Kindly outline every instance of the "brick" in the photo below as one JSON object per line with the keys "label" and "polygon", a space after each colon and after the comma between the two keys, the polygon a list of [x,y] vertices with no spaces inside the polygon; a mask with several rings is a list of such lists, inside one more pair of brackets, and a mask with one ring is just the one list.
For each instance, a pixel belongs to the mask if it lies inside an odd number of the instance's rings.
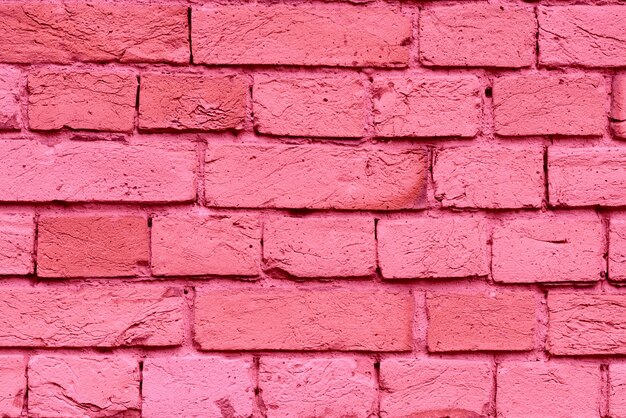
{"label": "brick", "polygon": [[548,417],[554,418],[591,417],[599,416],[599,412],[601,408],[601,385],[600,366],[586,363],[568,364],[553,362],[503,362],[498,366],[496,403],[499,417],[507,418]]}
{"label": "brick", "polygon": [[609,235],[609,246],[608,260],[609,278],[614,281],[626,281],[626,219],[622,217],[615,217],[610,220]]}
{"label": "brick", "polygon": [[586,148],[564,149],[550,148],[548,154],[548,179],[549,201],[550,205],[560,207],[593,206],[605,206],[609,207],[626,205],[626,195],[624,191],[626,184],[626,178],[624,174],[624,166],[626,162],[626,151],[619,148]]}
{"label": "brick", "polygon": [[116,416],[139,417],[141,404],[140,395],[140,373],[138,361],[124,356],[106,357],[35,356],[30,359],[28,367],[28,409],[30,417],[109,417]]}
{"label": "brick", "polygon": [[78,288],[38,286],[22,288],[2,288],[3,300],[0,304],[0,345],[6,347],[95,347],[142,346],[164,346],[181,345],[183,336],[182,312],[183,304],[182,290],[142,286],[127,287],[111,286],[87,286]]}
{"label": "brick", "polygon": [[33,214],[4,214],[0,215],[0,275],[25,275],[34,273],[33,255],[35,236],[35,227]]}
{"label": "brick", "polygon": [[496,295],[476,295],[433,293],[427,294],[427,305],[429,321],[427,342],[429,351],[434,352],[459,351],[520,351],[534,349],[534,330],[536,321],[534,295],[529,292],[503,292]]}
{"label": "brick", "polygon": [[373,82],[374,119],[375,135],[379,137],[472,137],[477,134],[481,112],[481,103],[478,79],[473,76],[451,77],[427,77],[416,75],[409,78],[402,76],[384,76],[376,77]]}
{"label": "brick", "polygon": [[246,107],[248,87],[241,79],[230,76],[211,76],[187,74],[166,74],[149,73],[141,75],[139,116],[138,121],[140,130],[190,130],[205,131],[235,129],[242,129],[246,115]]}
{"label": "brick", "polygon": [[254,290],[197,290],[195,305],[195,340],[202,350],[274,350],[403,351],[411,350],[412,335],[413,300],[409,293],[368,290],[300,290],[258,289]]}
{"label": "brick", "polygon": [[565,75],[551,74],[512,76],[496,78],[493,86],[494,120],[496,134],[504,136],[547,135],[564,135],[574,136],[579,135],[598,136],[604,134],[606,121],[606,105],[607,97],[604,85],[604,79],[598,75]]}
{"label": "brick", "polygon": [[483,4],[463,4],[447,7],[436,7],[425,9],[420,14],[420,61],[426,66],[452,66],[505,67],[516,68],[530,66],[534,61],[536,24],[534,11],[529,8]]}
{"label": "brick", "polygon": [[456,218],[426,218],[387,220],[379,220],[377,228],[377,236],[379,263],[383,277],[392,279],[407,278],[446,278],[476,276],[486,276],[489,272],[486,223],[481,219],[454,217]]}
{"label": "brick", "polygon": [[609,415],[613,418],[626,418],[626,365],[622,364],[609,364]]}
{"label": "brick", "polygon": [[22,411],[24,407],[27,383],[26,378],[26,363],[22,355],[4,355],[0,357],[0,413],[3,417],[10,418],[17,418],[22,416]]}
{"label": "brick", "polygon": [[424,360],[397,358],[390,358],[381,360],[380,372],[381,390],[380,409],[382,417],[434,417],[467,418],[487,415],[490,409],[493,380],[492,367],[488,362],[459,360],[442,360],[430,359]]}
{"label": "brick", "polygon": [[28,78],[29,105],[28,114],[30,128],[34,130],[58,130],[64,128],[127,132],[132,131],[134,124],[137,84],[137,78],[129,72],[117,73],[94,70],[89,72],[42,72],[30,74]]}
{"label": "brick", "polygon": [[363,277],[372,276],[376,269],[376,246],[374,226],[374,220],[370,218],[290,218],[272,218],[264,223],[264,260],[268,269],[276,269],[296,277],[308,278],[319,277],[331,278],[340,277]]}
{"label": "brick", "polygon": [[539,64],[547,66],[567,66],[571,65],[589,67],[622,67],[626,65],[626,11],[621,5],[608,5],[580,6],[576,5],[563,7],[538,7],[539,33],[538,41],[539,51]]}
{"label": "brick", "polygon": [[265,358],[260,359],[259,383],[268,418],[313,416],[367,418],[375,414],[375,408],[377,397],[377,385],[374,377],[375,373],[373,361],[363,359],[333,358],[295,359]]}
{"label": "brick", "polygon": [[479,146],[477,147],[455,147],[436,150],[433,162],[433,177],[435,189],[435,197],[444,207],[501,209],[522,208],[537,208],[541,206],[544,195],[543,151],[540,147],[517,148],[493,147]]}
{"label": "brick", "polygon": [[160,216],[153,219],[152,234],[152,273],[159,276],[229,275],[253,276],[258,274],[261,255],[261,227],[257,217],[244,215],[232,216],[207,216],[198,214]]}
{"label": "brick", "polygon": [[548,344],[549,351],[556,355],[626,354],[626,306],[623,295],[617,294],[561,293],[548,293],[549,321]]}
{"label": "brick", "polygon": [[229,359],[218,357],[161,357],[157,358],[147,358],[144,363],[142,392],[143,396],[142,409],[142,418],[160,418],[168,416],[193,417],[252,417],[255,393],[252,379],[253,373],[252,359],[247,357]]}
{"label": "brick", "polygon": [[366,108],[364,87],[358,74],[338,76],[320,75],[277,75],[256,75],[254,80],[253,95],[254,125],[257,132],[271,135],[325,137],[361,137],[365,135]]}
{"label": "brick", "polygon": [[0,48],[3,52],[2,61],[27,64],[41,62],[70,63],[74,61],[119,62],[158,62],[189,63],[187,7],[183,5],[175,6],[148,4],[96,3],[92,2],[40,3],[7,2],[0,5]]}
{"label": "brick", "polygon": [[37,275],[43,277],[107,277],[140,275],[148,264],[149,251],[147,218],[140,216],[80,215],[77,216],[67,215],[63,216],[43,216],[39,219],[38,230]]}
{"label": "brick", "polygon": [[372,7],[365,8],[332,4],[300,5],[248,5],[241,5],[194,8],[192,14],[192,39],[194,62],[208,64],[243,64],[324,66],[407,67],[411,37],[411,19],[388,8]]}
{"label": "brick", "polygon": [[614,77],[612,88],[612,102],[611,111],[612,129],[615,136],[621,138],[626,139],[626,74],[622,74]]}
{"label": "brick", "polygon": [[329,146],[283,145],[211,145],[207,148],[205,171],[205,194],[208,206],[235,207],[389,210],[407,208],[424,207],[428,160],[425,148],[386,150],[379,148],[360,148]]}
{"label": "brick", "polygon": [[19,130],[21,121],[20,112],[20,86],[19,86],[21,74],[19,70],[4,67],[0,67],[0,131],[5,130]]}
{"label": "brick", "polygon": [[558,216],[532,219],[519,219],[507,221],[495,227],[493,235],[492,262],[492,273],[495,281],[512,283],[598,281],[605,275],[604,246],[604,233],[601,221],[597,216],[589,214],[573,217]]}
{"label": "brick", "polygon": [[192,143],[159,141],[151,141],[125,143],[114,141],[85,142],[81,141],[64,141],[51,146],[34,140],[0,140],[0,159],[4,162],[0,167],[0,202],[45,202],[49,201],[86,202],[144,202],[193,201],[196,196],[196,171],[197,161],[196,146]]}

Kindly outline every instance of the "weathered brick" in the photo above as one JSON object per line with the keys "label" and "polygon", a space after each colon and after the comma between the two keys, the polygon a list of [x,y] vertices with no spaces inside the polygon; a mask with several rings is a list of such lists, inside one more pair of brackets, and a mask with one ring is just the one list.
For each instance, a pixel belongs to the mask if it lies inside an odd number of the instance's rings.
{"label": "weathered brick", "polygon": [[481,103],[478,80],[475,76],[445,77],[427,77],[416,75],[409,78],[405,76],[380,76],[375,78],[373,83],[374,119],[375,134],[380,137],[471,137],[477,135],[481,110]]}
{"label": "weathered brick", "polygon": [[293,276],[306,278],[323,277],[331,278],[338,277],[364,277],[374,275],[376,267],[376,243],[374,233],[374,220],[370,218],[284,218],[268,219],[264,225],[264,259],[268,268],[281,270]]}
{"label": "weathered brick", "polygon": [[258,274],[261,257],[261,229],[259,221],[254,217],[245,215],[233,216],[207,216],[199,214],[175,215],[159,216],[153,219],[152,234],[152,273],[159,276],[186,275],[233,275],[252,276]]}
{"label": "weathered brick", "polygon": [[421,207],[425,206],[425,195],[428,161],[426,149],[422,148],[395,150],[384,150],[380,148],[360,148],[329,146],[283,145],[210,145],[207,150],[205,172],[205,194],[208,206],[235,207],[303,208],[314,209],[360,209],[385,210]]}
{"label": "weathered brick", "polygon": [[197,290],[195,305],[195,340],[203,350],[315,350],[406,351],[412,348],[412,334],[413,300],[409,293],[393,292],[377,290],[295,290],[258,289],[254,290]]}
{"label": "weathered brick", "polygon": [[0,275],[26,275],[34,272],[33,254],[35,237],[35,227],[33,215],[21,213],[22,214],[0,214]]}
{"label": "weathered brick", "polygon": [[0,70],[0,130],[19,130],[21,121],[20,110],[20,89],[19,82],[21,74],[19,70],[2,67]]}
{"label": "weathered brick", "polygon": [[610,220],[609,235],[609,256],[608,266],[610,279],[616,281],[626,281],[626,219],[622,217],[614,217]]}
{"label": "weathered brick", "polygon": [[621,74],[614,77],[612,88],[612,101],[611,110],[612,128],[614,135],[620,138],[626,139],[626,74]]}
{"label": "weathered brick", "polygon": [[620,364],[609,364],[609,415],[613,418],[626,418],[626,365],[622,363]]}
{"label": "weathered brick", "polygon": [[240,5],[194,8],[192,14],[192,39],[194,62],[208,64],[260,64],[330,66],[407,66],[409,57],[409,45],[411,41],[411,19],[388,8],[372,7],[366,8],[334,4],[296,5],[273,4],[269,5],[246,4]]}
{"label": "weathered brick", "polygon": [[3,417],[10,418],[16,418],[21,417],[27,390],[26,371],[26,362],[23,356],[19,355],[4,355],[0,357],[0,413]]}

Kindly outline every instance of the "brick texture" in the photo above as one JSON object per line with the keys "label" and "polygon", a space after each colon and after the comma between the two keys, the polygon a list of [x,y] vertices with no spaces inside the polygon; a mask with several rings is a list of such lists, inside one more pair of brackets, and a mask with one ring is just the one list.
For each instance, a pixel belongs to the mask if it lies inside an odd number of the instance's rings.
{"label": "brick texture", "polygon": [[20,129],[21,118],[19,109],[20,91],[19,78],[20,80],[20,71],[15,69],[0,67],[0,130],[16,130]]}
{"label": "brick texture", "polygon": [[0,215],[0,274],[5,275],[26,275],[34,272],[33,254],[35,241],[35,224],[33,214],[27,214],[4,214]]}
{"label": "brick texture", "polygon": [[0,357],[0,413],[7,418],[17,418],[21,416],[23,408],[25,404],[25,398],[27,390],[26,373],[26,362],[23,356],[19,355],[4,355]]}

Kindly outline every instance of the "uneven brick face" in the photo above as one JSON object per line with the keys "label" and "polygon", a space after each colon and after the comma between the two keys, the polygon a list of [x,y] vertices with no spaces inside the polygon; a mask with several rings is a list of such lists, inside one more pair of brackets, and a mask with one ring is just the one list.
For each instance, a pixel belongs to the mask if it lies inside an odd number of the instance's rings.
{"label": "uneven brick face", "polygon": [[424,207],[428,160],[426,150],[422,148],[391,150],[380,148],[363,149],[349,147],[292,145],[211,145],[207,148],[205,171],[205,195],[208,206],[235,207],[334,209],[360,209],[383,210]]}
{"label": "uneven brick face", "polygon": [[510,67],[514,68],[530,66],[534,59],[536,24],[534,12],[531,8],[482,4],[464,4],[448,7],[435,7],[422,10],[420,17],[420,60],[424,65],[435,66],[462,66]]}
{"label": "uneven brick face", "polygon": [[129,418],[140,417],[140,373],[138,360],[120,356],[112,357],[36,356],[30,359],[28,366],[28,397],[29,417],[72,417],[76,416],[103,417],[123,416]]}
{"label": "uneven brick face", "polygon": [[450,77],[427,77],[416,75],[410,78],[403,76],[379,76],[373,80],[374,122],[375,134],[380,137],[474,137],[478,132],[481,107],[478,78],[472,76]]}
{"label": "uneven brick face", "polygon": [[229,216],[209,216],[198,214],[171,215],[154,217],[152,227],[152,273],[159,276],[231,275],[252,276],[258,274],[261,257],[261,228],[257,217],[243,215]]}
{"label": "uneven brick face", "polygon": [[377,238],[379,263],[383,277],[396,279],[401,278],[446,278],[476,276],[486,276],[489,271],[489,256],[488,252],[486,222],[480,219],[457,217],[445,217],[443,218],[423,218],[400,220],[380,220],[377,225]]}
{"label": "uneven brick face", "polygon": [[27,389],[26,374],[26,363],[23,355],[4,355],[0,357],[0,413],[3,417],[12,418],[16,418],[21,417],[25,401],[25,397]]}
{"label": "uneven brick face", "polygon": [[605,129],[607,96],[604,86],[604,79],[598,75],[558,75],[535,75],[511,76],[496,78],[493,88],[494,114],[495,131],[497,135],[510,136],[539,135],[584,135],[595,136],[602,135]]}
{"label": "uneven brick face", "polygon": [[413,313],[413,303],[411,294],[378,290],[335,290],[321,289],[314,292],[301,290],[197,290],[195,303],[194,324],[195,340],[203,350],[294,350],[405,351],[410,350],[412,345],[411,324]]}
{"label": "uneven brick face", "polygon": [[243,5],[194,8],[192,12],[192,39],[194,62],[208,64],[257,64],[335,66],[407,66],[411,39],[411,19],[387,8],[364,8],[331,4],[301,5],[274,5],[269,6],[263,5]]}
{"label": "uneven brick face", "polygon": [[139,130],[195,130],[202,131],[236,129],[242,129],[246,116],[247,86],[240,78],[182,74],[166,74],[148,73],[141,76],[139,119]]}
{"label": "uneven brick face", "polygon": [[590,417],[598,416],[601,403],[601,385],[600,366],[596,364],[588,364],[581,362],[574,364],[561,363],[556,362],[503,362],[498,366],[497,383],[497,399],[498,417],[509,418],[521,418],[547,416],[555,418]]}
{"label": "uneven brick face", "polygon": [[612,103],[611,110],[612,128],[614,135],[620,138],[626,139],[626,74],[614,76],[612,88]]}
{"label": "uneven brick face", "polygon": [[0,275],[26,275],[34,272],[33,254],[35,238],[35,228],[34,219],[32,214],[0,214]]}
{"label": "uneven brick face", "polygon": [[626,366],[623,364],[609,364],[609,410],[611,417],[618,418],[626,418]]}
{"label": "uneven brick face", "polygon": [[372,361],[361,359],[339,358],[292,359],[262,358],[260,362],[259,383],[268,418],[281,417],[322,416],[332,418],[350,417],[359,418],[367,418],[374,414],[377,396],[374,365]]}
{"label": "uneven brick face", "polygon": [[80,72],[42,72],[30,74],[28,78],[29,103],[28,114],[30,128],[34,130],[57,130],[63,128],[127,132],[133,130],[137,87],[137,80],[134,74],[126,72],[117,73],[100,71]]}
{"label": "uneven brick face", "polygon": [[253,105],[255,129],[261,133],[275,135],[325,137],[362,137],[365,133],[365,90],[359,75],[328,76],[319,74],[315,76],[297,76],[285,74],[281,76],[261,74],[255,77],[253,91]]}
{"label": "uneven brick face", "polygon": [[111,141],[86,142],[80,141],[64,141],[52,146],[33,140],[0,140],[0,159],[4,162],[0,167],[0,201],[33,202],[59,201],[78,202],[144,202],[189,201],[196,197],[195,185],[197,158],[195,145],[182,142],[151,141],[123,143]]}
{"label": "uneven brick face", "polygon": [[18,63],[46,62],[69,63],[76,61],[164,62],[181,63],[189,62],[188,30],[187,25],[187,6],[175,6],[142,4],[96,3],[70,2],[61,4],[33,2],[9,2],[0,5],[0,48],[3,52],[3,61]]}
{"label": "uneven brick face", "polygon": [[423,360],[399,358],[381,360],[380,371],[380,380],[381,390],[380,409],[382,417],[394,417],[407,416],[424,418],[431,417],[470,418],[478,417],[488,413],[493,382],[492,368],[491,364],[481,361],[451,360],[439,360],[433,359]]}
{"label": "uneven brick face", "polygon": [[374,226],[374,220],[370,218],[288,218],[272,218],[264,224],[264,262],[270,270],[277,269],[292,276],[304,278],[327,277],[364,277],[374,275],[376,267],[376,246]]}
{"label": "uneven brick face", "polygon": [[544,193],[543,160],[543,150],[537,147],[519,148],[488,147],[484,146],[480,147],[455,147],[436,150],[433,163],[433,174],[435,198],[445,207],[502,209],[513,208],[536,208],[541,206]]}
{"label": "uneven brick face", "polygon": [[609,237],[609,256],[608,266],[610,279],[616,281],[626,281],[626,219],[619,217],[615,217],[610,220]]}
{"label": "uneven brick face", "polygon": [[98,347],[137,346],[168,346],[181,344],[183,336],[182,310],[183,306],[182,290],[162,287],[134,286],[130,287],[108,286],[88,286],[77,288],[41,286],[34,288],[2,288],[3,298],[0,302],[0,345],[7,347]]}
{"label": "uneven brick face", "polygon": [[248,357],[232,359],[217,357],[175,357],[148,358],[144,361],[142,395],[142,418],[161,418],[166,416],[195,417],[216,417],[220,416],[241,417],[252,417],[254,400],[253,367],[252,359]]}
{"label": "uneven brick face", "polygon": [[504,292],[496,295],[431,293],[427,294],[428,324],[428,350],[432,352],[449,351],[466,351],[505,350],[509,351],[530,350],[534,347],[535,313],[535,302],[533,292]]}
{"label": "uneven brick face", "polygon": [[572,65],[590,67],[619,67],[626,66],[626,34],[624,27],[626,20],[626,9],[619,5],[587,6],[577,6],[562,7],[539,7],[538,11],[539,25],[539,63],[548,66],[555,66]]}
{"label": "uneven brick face", "polygon": [[21,74],[19,70],[4,67],[0,67],[0,131],[5,130],[19,130],[21,120],[19,107],[20,107],[19,101],[20,89],[19,82]]}
{"label": "uneven brick face", "polygon": [[512,283],[553,282],[594,282],[599,280],[605,275],[606,265],[604,258],[604,234],[601,220],[596,216],[589,213],[574,217],[555,217],[505,221],[495,227],[493,236],[492,267],[493,278],[497,281]]}

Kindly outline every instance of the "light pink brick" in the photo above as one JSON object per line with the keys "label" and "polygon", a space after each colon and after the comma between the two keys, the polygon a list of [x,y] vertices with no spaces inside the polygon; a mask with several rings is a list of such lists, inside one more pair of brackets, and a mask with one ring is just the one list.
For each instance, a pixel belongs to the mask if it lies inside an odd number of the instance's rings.
{"label": "light pink brick", "polygon": [[411,42],[411,18],[389,8],[373,7],[364,8],[337,4],[320,4],[311,5],[255,4],[194,8],[192,12],[192,39],[194,62],[208,64],[236,64],[342,66],[407,66],[409,57],[409,46]]}
{"label": "light pink brick", "polygon": [[543,135],[575,135],[600,136],[605,131],[607,98],[604,79],[599,75],[594,74],[578,75],[566,75],[558,73],[546,73],[538,75],[516,75],[496,78],[493,87],[494,119],[496,134],[506,136]]}
{"label": "light pink brick", "polygon": [[26,362],[22,355],[4,355],[0,357],[0,415],[7,418],[16,418],[21,417],[24,406],[27,389],[26,372]]}
{"label": "light pink brick", "polygon": [[609,237],[609,252],[608,257],[609,279],[616,281],[626,281],[626,220],[622,217],[614,217],[610,220]]}
{"label": "light pink brick", "polygon": [[320,416],[331,418],[349,417],[358,418],[369,418],[375,413],[377,394],[377,387],[373,362],[364,359],[338,358],[285,359],[264,357],[260,359],[259,384],[268,418],[292,418]]}
{"label": "light pink brick", "polygon": [[89,417],[105,417],[122,416],[131,418],[140,416],[140,377],[139,362],[133,358],[119,356],[111,357],[36,356],[30,359],[28,367],[28,406],[29,416],[35,418]]}
{"label": "light pink brick", "polygon": [[539,31],[538,45],[539,49],[539,64],[549,66],[557,66],[570,65],[590,67],[622,67],[626,65],[626,10],[622,5],[610,5],[543,7],[538,7]]}
{"label": "light pink brick", "polygon": [[35,237],[35,227],[33,215],[21,213],[22,214],[4,214],[0,215],[0,275],[26,275],[34,272],[33,254]]}
{"label": "light pink brick", "polygon": [[551,362],[535,362],[503,362],[498,367],[496,405],[499,417],[506,418],[549,417],[554,418],[576,418],[599,417],[601,405],[601,385],[600,366],[581,362],[574,364]]}
{"label": "light pink brick", "polygon": [[487,243],[487,233],[485,220],[459,217],[446,218],[424,218],[393,220],[379,220],[377,228],[377,236],[379,263],[383,277],[392,279],[405,278],[446,278],[476,276],[486,276],[489,272],[489,258]]}
{"label": "light pink brick", "polygon": [[433,163],[433,177],[435,189],[435,198],[441,202],[444,207],[505,209],[510,208],[536,208],[541,206],[544,195],[543,150],[538,147],[516,148],[475,146],[473,147],[456,147],[436,150]]}
{"label": "light pink brick", "polygon": [[333,137],[362,137],[365,133],[366,107],[365,102],[365,89],[358,74],[334,75],[293,75],[285,74],[281,76],[260,74],[254,77],[253,98],[254,123],[256,131],[264,134],[290,136]]}
{"label": "light pink brick", "polygon": [[611,110],[612,128],[614,135],[620,138],[626,139],[626,74],[621,74],[614,77],[612,88],[612,105]]}
{"label": "light pink brick", "polygon": [[514,6],[479,3],[481,4],[464,4],[447,7],[436,7],[425,9],[420,13],[420,60],[424,65],[437,66],[522,67],[530,66],[534,60],[536,23],[534,11],[530,8],[523,8]]}
{"label": "light pink brick", "polygon": [[147,358],[144,363],[142,393],[142,418],[183,417],[252,417],[254,401],[253,366],[252,359],[248,357],[230,359],[218,357],[167,357]]}
{"label": "light pink brick", "polygon": [[10,68],[2,67],[0,70],[0,130],[19,130],[21,121],[20,110],[20,87],[19,83],[21,74],[19,70]]}
{"label": "light pink brick", "polygon": [[605,273],[604,248],[604,234],[601,220],[592,213],[578,216],[559,215],[543,218],[509,220],[495,227],[493,236],[492,265],[493,278],[497,281],[513,283],[546,282],[574,282],[578,281],[593,282],[600,280]]}
{"label": "light pink brick", "polygon": [[394,292],[379,290],[291,290],[267,289],[245,290],[198,290],[196,294],[194,317],[195,342],[204,350],[286,350],[389,351],[406,351],[411,349],[412,337],[413,299],[409,292]]}
{"label": "light pink brick", "polygon": [[208,206],[235,207],[384,210],[421,207],[425,205],[425,192],[428,162],[427,151],[423,148],[385,150],[381,148],[361,148],[309,145],[210,145],[207,150],[205,172],[205,194]]}
{"label": "light pink brick", "polygon": [[159,276],[230,275],[252,276],[258,274],[261,257],[261,227],[257,217],[244,215],[230,216],[211,216],[199,214],[171,215],[154,217],[152,229],[152,273]]}
{"label": "light pink brick", "polygon": [[478,79],[472,76],[438,77],[415,75],[409,78],[402,76],[377,76],[373,82],[374,119],[375,135],[381,137],[472,137],[478,133],[481,110]]}
{"label": "light pink brick", "polygon": [[268,268],[283,271],[292,276],[307,278],[322,277],[328,278],[341,277],[364,277],[374,275],[376,267],[376,246],[374,226],[374,220],[370,218],[290,218],[284,217],[267,220],[264,225],[264,259]]}
{"label": "light pink brick", "polygon": [[609,364],[609,415],[613,418],[626,418],[626,365],[622,363]]}
{"label": "light pink brick", "polygon": [[425,360],[394,358],[381,360],[380,373],[381,396],[380,405],[380,416],[386,418],[405,416],[425,418],[436,417],[465,418],[476,417],[489,414],[493,381],[492,366],[485,361],[445,360],[429,359]]}

